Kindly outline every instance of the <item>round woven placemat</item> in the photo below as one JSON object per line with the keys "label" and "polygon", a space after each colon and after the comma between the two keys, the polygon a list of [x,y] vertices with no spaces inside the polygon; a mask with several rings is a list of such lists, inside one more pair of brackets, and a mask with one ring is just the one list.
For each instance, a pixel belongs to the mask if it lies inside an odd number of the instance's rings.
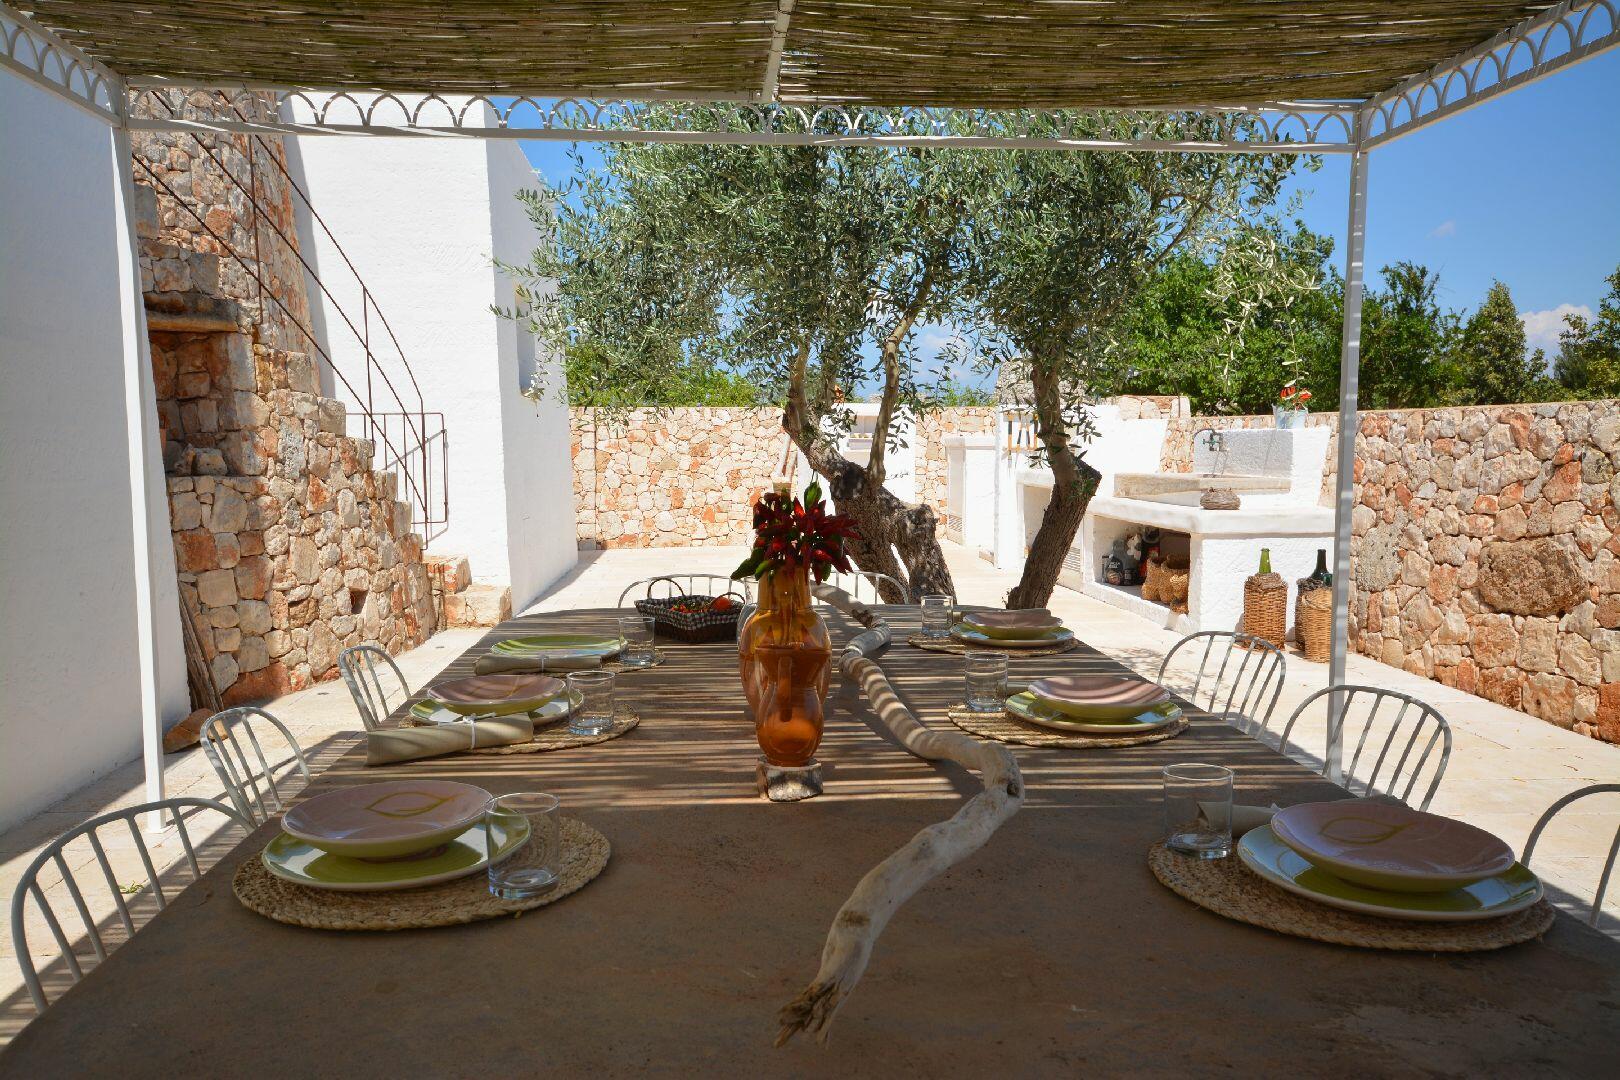
{"label": "round woven placemat", "polygon": [[1489,920],[1449,923],[1404,921],[1362,915],[1320,904],[1283,890],[1250,871],[1236,854],[1224,859],[1202,860],[1176,854],[1159,842],[1149,850],[1148,863],[1156,878],[1169,889],[1203,908],[1232,919],[1293,936],[1363,948],[1433,952],[1466,952],[1494,950],[1540,937],[1552,926],[1557,913],[1546,899],[1516,913]]}
{"label": "round woven placemat", "polygon": [[478,755],[504,755],[540,753],[593,745],[618,738],[637,727],[640,719],[638,714],[627,706],[618,705],[612,725],[598,735],[578,735],[569,730],[567,720],[560,720],[536,731],[531,741],[462,751]]}
{"label": "round woven placemat", "polygon": [[[487,873],[482,870],[450,882],[414,889],[379,892],[340,892],[312,888],[276,878],[256,856],[241,863],[232,882],[237,899],[252,911],[279,922],[316,929],[386,931],[447,926],[512,915],[545,906],[574,893],[599,875],[609,860],[611,845],[599,831],[579,820],[565,817],[560,820],[561,854],[554,866],[558,874],[557,884],[543,895],[523,900],[503,900],[489,893]],[[532,851],[527,846],[511,858],[520,864]]]}
{"label": "round woven placemat", "polygon": [[1189,722],[1184,715],[1172,724],[1140,735],[1116,736],[1080,734],[1064,734],[1026,722],[1004,711],[988,712],[969,710],[964,705],[948,710],[946,715],[957,726],[973,734],[1000,742],[1042,747],[1088,748],[1120,748],[1159,742],[1175,737],[1187,729]]}
{"label": "round woven placemat", "polygon": [[1061,645],[1033,648],[1007,647],[999,650],[987,645],[967,645],[952,639],[937,639],[914,635],[907,638],[907,643],[922,650],[959,655],[969,651],[1005,651],[1012,657],[1053,655],[1067,652],[1079,647],[1080,643],[1077,638],[1072,638]]}

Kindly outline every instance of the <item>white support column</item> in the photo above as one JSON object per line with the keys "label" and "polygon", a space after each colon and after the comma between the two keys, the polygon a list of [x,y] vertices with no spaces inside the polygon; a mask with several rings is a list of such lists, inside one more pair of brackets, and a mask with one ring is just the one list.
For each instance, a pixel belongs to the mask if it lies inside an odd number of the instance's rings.
{"label": "white support column", "polygon": [[[1349,631],[1349,608],[1353,585],[1350,568],[1354,490],[1355,443],[1358,426],[1359,357],[1362,314],[1368,175],[1368,152],[1358,147],[1365,128],[1366,114],[1359,115],[1356,126],[1357,150],[1351,155],[1339,397],[1339,434],[1335,496],[1335,558],[1332,605],[1332,629],[1329,683],[1334,686],[1345,682]],[[1326,776],[1337,783],[1342,777],[1342,746],[1336,738],[1325,747]],[[1333,716],[1341,705],[1336,694],[1329,699]]]}
{"label": "white support column", "polygon": [[[151,526],[158,512],[167,520],[167,507],[153,507],[149,500],[150,457],[156,447],[155,395],[140,270],[136,225],[131,142],[128,128],[119,127],[111,132],[123,232],[117,252],[123,299],[121,314],[124,342],[124,376],[136,613],[141,719],[147,802],[165,798],[163,767],[163,717],[159,699],[158,615],[154,607],[154,584],[161,560],[154,559]],[[161,815],[151,814],[142,827],[153,833],[163,828]]]}

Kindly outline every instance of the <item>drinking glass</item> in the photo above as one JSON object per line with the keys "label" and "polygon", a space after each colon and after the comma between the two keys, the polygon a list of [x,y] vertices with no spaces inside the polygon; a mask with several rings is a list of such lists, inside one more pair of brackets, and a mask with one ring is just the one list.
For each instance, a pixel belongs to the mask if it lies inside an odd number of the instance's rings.
{"label": "drinking glass", "polygon": [[1202,859],[1226,858],[1232,851],[1231,815],[1233,796],[1233,772],[1227,768],[1212,764],[1186,763],[1166,766],[1163,771],[1165,824],[1166,828],[1165,844],[1169,849]]}
{"label": "drinking glass", "polygon": [[656,656],[654,646],[655,620],[651,617],[638,615],[618,618],[618,630],[625,643],[621,659],[622,666],[638,668],[653,666]]}
{"label": "drinking glass", "polygon": [[954,597],[944,594],[924,594],[921,598],[921,635],[928,638],[943,638],[949,636]]}
{"label": "drinking glass", "polygon": [[615,712],[615,672],[582,671],[569,674],[566,680],[570,693],[578,693],[582,701],[569,723],[568,730],[575,735],[600,735],[612,725]]}
{"label": "drinking glass", "polygon": [[1009,654],[1003,652],[985,651],[970,651],[964,654],[964,663],[966,690],[966,705],[970,710],[990,712],[1003,710],[1006,701]]}
{"label": "drinking glass", "polygon": [[[487,869],[489,889],[492,894],[503,899],[523,899],[543,894],[555,886],[557,879],[556,869],[560,847],[559,800],[551,794],[530,792],[505,795],[493,799],[486,814],[486,845],[490,861]],[[520,849],[500,862],[496,861],[501,840],[524,821],[528,823],[529,839]]]}

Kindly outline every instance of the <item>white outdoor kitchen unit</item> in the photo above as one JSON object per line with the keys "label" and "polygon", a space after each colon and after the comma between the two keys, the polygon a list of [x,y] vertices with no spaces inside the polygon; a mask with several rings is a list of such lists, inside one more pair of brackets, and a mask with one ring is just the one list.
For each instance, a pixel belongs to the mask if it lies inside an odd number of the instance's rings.
{"label": "white outdoor kitchen unit", "polygon": [[[1167,418],[1125,418],[1117,405],[1104,402],[1091,406],[1096,434],[1085,447],[1086,459],[1103,474],[1097,495],[1093,497],[1059,579],[1061,584],[1182,633],[1240,628],[1244,579],[1257,571],[1261,549],[1270,549],[1271,567],[1289,583],[1291,611],[1295,582],[1315,569],[1318,549],[1326,549],[1329,568],[1333,559],[1334,512],[1321,501],[1323,473],[1331,432],[1324,427],[1200,430],[1195,437],[1191,472],[1158,472],[1169,422]],[[1051,471],[1030,461],[1028,418],[1010,411],[1001,416],[996,435],[957,436],[946,439],[950,468],[947,537],[977,549],[999,567],[1019,569],[1051,495]],[[1141,585],[1106,583],[1103,566],[1116,541],[1151,528],[1159,529],[1162,552],[1189,565],[1190,581],[1186,612],[1143,597]],[[1208,489],[1226,489],[1239,496],[1241,507],[1229,510],[1203,509],[1199,501]]]}

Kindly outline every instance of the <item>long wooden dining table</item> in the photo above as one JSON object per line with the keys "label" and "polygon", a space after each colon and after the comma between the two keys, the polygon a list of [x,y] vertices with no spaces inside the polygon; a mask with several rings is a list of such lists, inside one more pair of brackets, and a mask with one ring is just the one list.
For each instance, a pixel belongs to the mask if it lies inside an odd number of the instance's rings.
{"label": "long wooden dining table", "polygon": [[[276,821],[261,827],[18,1035],[0,1059],[4,1077],[149,1076],[884,1075],[1478,1075],[1613,1075],[1620,1038],[1620,945],[1564,915],[1541,940],[1482,954],[1414,954],[1355,949],[1290,937],[1211,915],[1159,885],[1145,860],[1161,829],[1161,767],[1179,761],[1221,762],[1236,770],[1238,802],[1288,804],[1343,795],[1313,772],[1200,713],[1183,736],[1153,745],[1103,750],[1015,748],[1027,785],[1026,805],[977,853],[925,887],[894,916],[823,1046],[803,1037],[774,1049],[778,1010],[810,982],[832,917],[867,870],[979,789],[973,774],[913,758],[883,733],[857,690],[836,678],[823,745],[826,793],[805,803],[771,804],[754,793],[757,748],[738,685],[735,645],[664,645],[664,665],[619,676],[619,693],[641,716],[640,728],[615,741],[548,754],[446,757],[367,769],[363,742],[315,777],[305,795],[370,781],[427,776],[477,783],[495,793],[544,789],[613,843],[607,870],[577,894],[523,916],[424,931],[328,932],[283,925],[248,911],[232,895],[232,875],[276,834]],[[944,711],[962,699],[962,660],[906,645],[916,609],[882,608],[896,641],[877,658],[904,700],[927,724],[950,727]],[[446,675],[465,674],[490,643],[525,632],[611,630],[616,611],[590,609],[512,619],[447,668]],[[1064,655],[1015,659],[1014,677],[1123,668],[1089,646]],[[859,628],[830,612],[836,644]]]}

